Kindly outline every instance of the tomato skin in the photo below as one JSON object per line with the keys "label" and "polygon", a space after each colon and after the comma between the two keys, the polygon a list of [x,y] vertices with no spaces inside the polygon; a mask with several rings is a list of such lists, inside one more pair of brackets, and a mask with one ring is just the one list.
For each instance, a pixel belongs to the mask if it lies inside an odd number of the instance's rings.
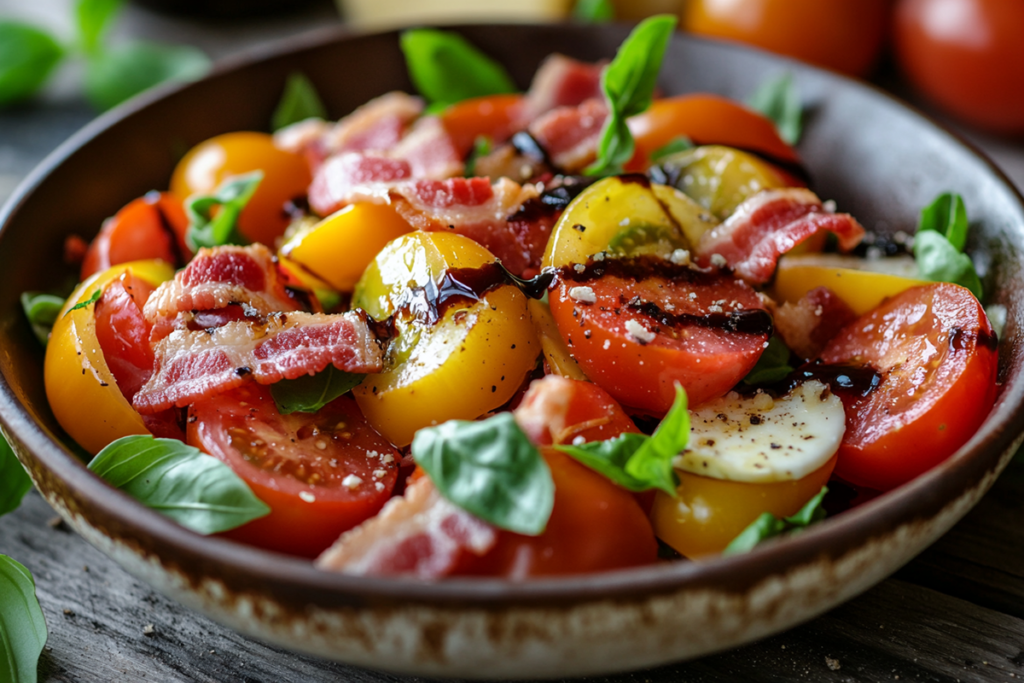
{"label": "tomato skin", "polygon": [[308,165],[301,155],[278,148],[270,135],[256,132],[233,132],[214,137],[201,143],[188,152],[176,166],[170,184],[170,191],[183,201],[195,194],[212,194],[227,177],[262,170],[264,177],[239,219],[239,229],[245,238],[273,247],[276,239],[283,234],[291,219],[283,210],[288,201],[305,196],[312,179]]}
{"label": "tomato skin", "polygon": [[995,335],[980,304],[966,288],[946,283],[936,283],[908,289],[847,326],[832,340],[821,355],[825,363],[868,363],[884,375],[880,386],[866,397],[841,395],[847,415],[847,428],[838,455],[836,474],[851,483],[883,491],[899,486],[948,458],[976,432],[994,404],[996,392],[997,352],[994,345]]}
{"label": "tomato skin", "polygon": [[89,246],[82,264],[80,279],[85,279],[114,265],[140,260],[159,259],[175,265],[180,259],[179,254],[188,254],[184,244],[184,236],[188,223],[181,201],[171,194],[152,192],[130,202],[104,224],[100,232]]}
{"label": "tomato skin", "polygon": [[493,143],[500,143],[510,137],[523,110],[524,96],[512,94],[500,94],[470,99],[451,105],[440,114],[441,122],[459,153],[463,156],[467,155],[474,147],[476,139],[481,136],[489,137]]}
{"label": "tomato skin", "polygon": [[854,76],[863,76],[871,69],[879,55],[887,29],[890,0],[688,0],[682,14],[682,28],[693,33],[743,42]]}
{"label": "tomato skin", "polygon": [[793,148],[781,139],[774,124],[765,116],[725,97],[708,94],[693,94],[655,100],[648,110],[627,120],[630,130],[634,136],[640,159],[646,160],[637,171],[646,168],[649,155],[679,136],[685,136],[698,145],[718,144],[761,153],[784,162],[799,163],[799,157]]}
{"label": "tomato skin", "polygon": [[[315,414],[279,415],[268,388],[253,383],[191,406],[189,413],[188,442],[224,462],[250,486],[257,497],[272,509],[270,514],[224,534],[229,538],[275,551],[313,558],[332,544],[344,532],[377,513],[390,496],[397,479],[399,453],[367,425],[351,397],[340,397]],[[351,488],[344,482],[352,474],[362,481]]]}
{"label": "tomato skin", "polygon": [[651,564],[657,560],[657,545],[651,525],[640,505],[630,493],[566,455],[545,447],[542,453],[551,470],[556,489],[554,507],[546,528],[540,536],[532,537],[501,530],[496,546],[481,558],[467,557],[457,573],[464,574],[507,577],[515,580],[533,577],[578,574],[626,568]]}
{"label": "tomato skin", "polygon": [[894,42],[900,67],[914,86],[930,99],[963,120],[994,132],[1009,134],[1024,132],[1024,43],[1021,39],[1021,31],[1024,26],[1024,3],[1001,0],[901,0],[895,10]]}
{"label": "tomato skin", "polygon": [[[575,283],[561,283],[549,293],[550,308],[559,330],[586,375],[623,405],[659,414],[667,412],[675,398],[675,383],[680,382],[687,392],[691,407],[724,394],[751,370],[762,353],[768,334],[743,334],[696,326],[686,326],[678,330],[662,326],[626,305],[634,296],[677,314],[706,315],[716,301],[736,302],[740,310],[763,309],[763,305],[750,287],[727,276],[685,282],[654,277],[632,281],[607,275],[587,283],[597,299],[594,304],[579,304],[568,295]],[[650,342],[642,343],[629,330],[628,321],[635,321],[656,334]]]}
{"label": "tomato skin", "polygon": [[106,361],[122,393],[129,402],[152,374],[155,362],[153,351],[149,343],[151,326],[145,319],[142,309],[149,296],[155,288],[141,278],[127,272],[117,280],[108,285],[95,306],[96,333]]}

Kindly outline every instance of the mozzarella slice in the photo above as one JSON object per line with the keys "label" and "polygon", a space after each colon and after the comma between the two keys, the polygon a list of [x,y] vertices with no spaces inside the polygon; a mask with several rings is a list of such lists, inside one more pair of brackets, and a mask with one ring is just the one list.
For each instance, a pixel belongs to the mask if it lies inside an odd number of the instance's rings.
{"label": "mozzarella slice", "polygon": [[766,483],[801,479],[824,465],[837,451],[845,431],[845,413],[840,399],[832,393],[827,385],[812,379],[799,385],[786,395],[775,399],[762,392],[747,397],[733,392],[690,413],[691,433],[689,447],[672,461],[675,468],[689,473],[737,482]]}

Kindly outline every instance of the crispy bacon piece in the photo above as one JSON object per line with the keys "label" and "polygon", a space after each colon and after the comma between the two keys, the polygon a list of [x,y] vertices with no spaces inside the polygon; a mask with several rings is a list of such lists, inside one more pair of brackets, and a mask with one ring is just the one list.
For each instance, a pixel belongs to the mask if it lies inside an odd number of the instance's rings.
{"label": "crispy bacon piece", "polygon": [[816,359],[830,340],[844,327],[856,319],[857,315],[840,297],[826,287],[819,287],[810,291],[796,303],[785,303],[772,310],[776,331],[790,349],[803,359],[807,360]]}
{"label": "crispy bacon piece", "polygon": [[419,179],[442,179],[462,175],[464,166],[461,157],[451,137],[438,117],[434,116],[427,116],[418,120],[404,137],[388,151],[390,157],[408,162],[411,168],[413,177]]}
{"label": "crispy bacon piece", "polygon": [[417,181],[398,185],[393,191],[397,211],[414,227],[428,231],[453,231],[476,241],[495,254],[510,271],[521,274],[538,267],[552,222],[548,214],[533,216],[519,212],[524,204],[537,197],[537,189],[533,185],[523,186],[504,178],[493,185],[485,178],[454,178],[443,181]]}
{"label": "crispy bacon piece", "polygon": [[524,122],[528,123],[538,116],[558,107],[574,107],[589,99],[602,97],[600,86],[601,74],[605,66],[604,61],[594,64],[582,62],[559,54],[551,54],[536,72],[527,95],[524,110]]}
{"label": "crispy bacon piece", "polygon": [[183,407],[196,401],[237,387],[251,378],[262,384],[314,374],[332,365],[343,371],[358,373],[378,372],[382,366],[382,351],[368,325],[364,314],[353,312],[334,315],[291,312],[269,315],[258,324],[248,321],[234,321],[209,330],[175,330],[155,344],[156,368],[154,374],[134,397],[133,404],[140,413],[152,414],[174,406]]}
{"label": "crispy bacon piece", "polygon": [[498,530],[445,500],[425,475],[408,484],[403,496],[390,499],[379,514],[346,533],[316,560],[316,566],[320,569],[361,576],[389,576],[404,575],[424,579],[438,579],[457,572],[461,560],[467,556],[482,556],[494,547],[498,539]]}
{"label": "crispy bacon piece", "polygon": [[577,106],[556,108],[541,116],[531,123],[528,130],[537,141],[547,152],[549,157],[556,167],[571,173],[582,170],[595,159],[598,145],[603,127],[608,115],[608,110],[604,101],[599,99],[589,99]]}
{"label": "crispy bacon piece", "polygon": [[719,264],[716,254],[741,278],[751,284],[763,284],[772,277],[779,256],[814,235],[824,231],[832,232],[838,237],[840,249],[847,251],[857,245],[864,235],[864,228],[849,214],[837,214],[825,207],[815,193],[802,188],[763,190],[744,201],[725,222],[702,236],[695,250],[698,263],[703,266]]}
{"label": "crispy bacon piece", "polygon": [[349,204],[359,202],[388,203],[390,190],[400,181],[413,178],[412,166],[407,161],[380,155],[357,153],[353,152],[331,157],[316,171],[309,189],[309,203],[312,209],[322,216],[328,215]]}

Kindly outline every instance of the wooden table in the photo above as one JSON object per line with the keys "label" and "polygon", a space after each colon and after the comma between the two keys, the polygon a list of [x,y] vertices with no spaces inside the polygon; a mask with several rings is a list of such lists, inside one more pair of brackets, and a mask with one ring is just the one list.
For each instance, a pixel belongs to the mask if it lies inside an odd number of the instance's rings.
{"label": "wooden table", "polygon": [[[1024,461],[1019,457],[975,510],[943,538],[895,576],[843,606],[801,627],[746,647],[696,661],[633,674],[589,679],[617,683],[751,681],[1007,681],[1024,680]],[[42,682],[237,681],[248,683],[417,680],[353,668],[285,652],[242,637],[162,597],[131,577],[63,525],[37,494],[31,493],[18,511],[0,521],[0,552],[20,560],[33,572],[51,636],[39,666]],[[42,157],[93,116],[73,94],[74,74],[67,76],[40,103],[0,114],[0,201]],[[257,42],[337,20],[329,3],[313,7],[296,17],[224,27],[166,18],[130,7],[117,33],[197,43],[216,58]],[[971,136],[1024,187],[1024,146]],[[5,7],[14,0],[0,0],[0,15],[14,11],[42,19],[67,10],[68,0],[36,0],[30,6]]]}

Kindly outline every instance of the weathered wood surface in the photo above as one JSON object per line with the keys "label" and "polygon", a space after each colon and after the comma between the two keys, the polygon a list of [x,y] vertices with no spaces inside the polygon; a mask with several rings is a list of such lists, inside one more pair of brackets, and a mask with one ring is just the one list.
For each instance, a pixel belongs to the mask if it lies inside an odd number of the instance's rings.
{"label": "weathered wood surface", "polygon": [[[588,680],[616,683],[771,681],[914,681],[942,683],[961,681],[1014,681],[1024,679],[1024,462],[1017,462],[972,513],[940,541],[891,579],[847,604],[803,626],[750,646],[696,661],[643,672]],[[362,683],[417,680],[357,669],[277,650],[235,634],[157,594],[128,575],[71,531],[49,525],[55,515],[34,492],[19,510],[0,521],[0,552],[17,558],[33,571],[51,635],[40,666],[41,681],[67,683],[232,681],[251,683],[354,681]],[[92,117],[92,113],[73,96],[74,78],[58,85],[41,105],[0,113],[0,202],[42,157]],[[267,38],[313,27],[332,18],[328,2],[294,18],[227,28],[156,17],[131,7],[118,31],[122,35],[194,42],[217,57]],[[971,135],[1020,184],[1024,184],[1024,147]],[[56,10],[66,24],[69,0],[0,1],[0,15],[13,11],[34,19],[53,17]]]}

